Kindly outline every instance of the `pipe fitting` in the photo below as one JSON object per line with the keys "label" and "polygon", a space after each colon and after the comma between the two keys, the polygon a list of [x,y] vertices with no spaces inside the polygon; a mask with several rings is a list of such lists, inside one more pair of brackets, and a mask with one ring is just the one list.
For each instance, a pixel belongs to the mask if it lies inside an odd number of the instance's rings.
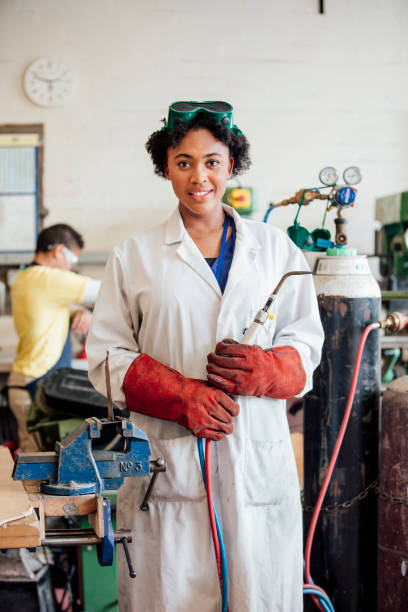
{"label": "pipe fitting", "polygon": [[398,312],[393,312],[386,317],[386,319],[380,322],[380,328],[384,329],[388,329],[393,332],[397,332],[403,330],[408,324],[408,316],[402,313]]}

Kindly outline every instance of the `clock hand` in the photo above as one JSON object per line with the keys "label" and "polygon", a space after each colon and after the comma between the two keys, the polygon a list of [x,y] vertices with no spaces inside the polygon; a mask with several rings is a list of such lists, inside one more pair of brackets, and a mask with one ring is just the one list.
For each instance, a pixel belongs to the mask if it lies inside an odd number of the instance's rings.
{"label": "clock hand", "polygon": [[42,77],[36,73],[33,73],[34,77],[39,80],[45,82],[49,84],[54,82],[57,81],[61,80],[61,77],[57,77],[53,79],[49,79]]}

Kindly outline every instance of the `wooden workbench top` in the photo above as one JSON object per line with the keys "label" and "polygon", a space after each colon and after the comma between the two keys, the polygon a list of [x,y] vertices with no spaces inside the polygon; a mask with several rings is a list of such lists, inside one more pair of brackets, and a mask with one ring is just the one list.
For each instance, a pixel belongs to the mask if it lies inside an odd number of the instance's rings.
{"label": "wooden workbench top", "polygon": [[32,481],[25,483],[12,480],[12,474],[14,462],[8,449],[0,446],[0,548],[38,547],[45,538],[45,520],[47,516],[70,516],[87,515],[92,526],[99,537],[103,537],[104,531],[102,496],[93,494],[73,496],[45,495],[39,492],[39,481]]}
{"label": "wooden workbench top", "polygon": [[40,522],[28,494],[25,490],[22,482],[12,480],[12,474],[14,462],[8,448],[0,446],[0,548],[34,547],[40,545],[41,531]]}

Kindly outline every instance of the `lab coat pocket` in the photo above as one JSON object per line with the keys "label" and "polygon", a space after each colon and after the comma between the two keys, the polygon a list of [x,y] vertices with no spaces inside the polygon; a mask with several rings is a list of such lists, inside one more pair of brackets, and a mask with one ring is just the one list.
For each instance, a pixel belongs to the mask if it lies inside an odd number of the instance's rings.
{"label": "lab coat pocket", "polygon": [[245,446],[244,473],[245,487],[245,504],[251,506],[276,505],[280,504],[285,494],[286,488],[289,484],[289,463],[283,440],[269,441],[260,441],[247,439]]}
{"label": "lab coat pocket", "polygon": [[202,479],[197,450],[197,438],[191,435],[187,435],[179,438],[162,440],[150,440],[151,454],[152,458],[163,457],[166,461],[166,472],[160,473],[158,477],[150,499],[152,502],[157,501],[166,501],[170,502],[181,501],[188,502],[202,500],[205,496],[205,491]]}

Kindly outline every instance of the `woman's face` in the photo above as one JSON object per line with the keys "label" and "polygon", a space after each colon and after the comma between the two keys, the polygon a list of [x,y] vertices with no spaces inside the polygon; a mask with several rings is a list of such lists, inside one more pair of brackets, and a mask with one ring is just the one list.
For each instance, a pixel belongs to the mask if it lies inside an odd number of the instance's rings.
{"label": "woman's face", "polygon": [[166,178],[170,179],[175,194],[179,200],[181,207],[194,214],[207,214],[219,206],[225,192],[227,179],[231,176],[233,165],[233,159],[230,155],[228,146],[215,138],[211,132],[205,129],[190,130],[176,147],[168,149],[167,164],[165,171]]}

